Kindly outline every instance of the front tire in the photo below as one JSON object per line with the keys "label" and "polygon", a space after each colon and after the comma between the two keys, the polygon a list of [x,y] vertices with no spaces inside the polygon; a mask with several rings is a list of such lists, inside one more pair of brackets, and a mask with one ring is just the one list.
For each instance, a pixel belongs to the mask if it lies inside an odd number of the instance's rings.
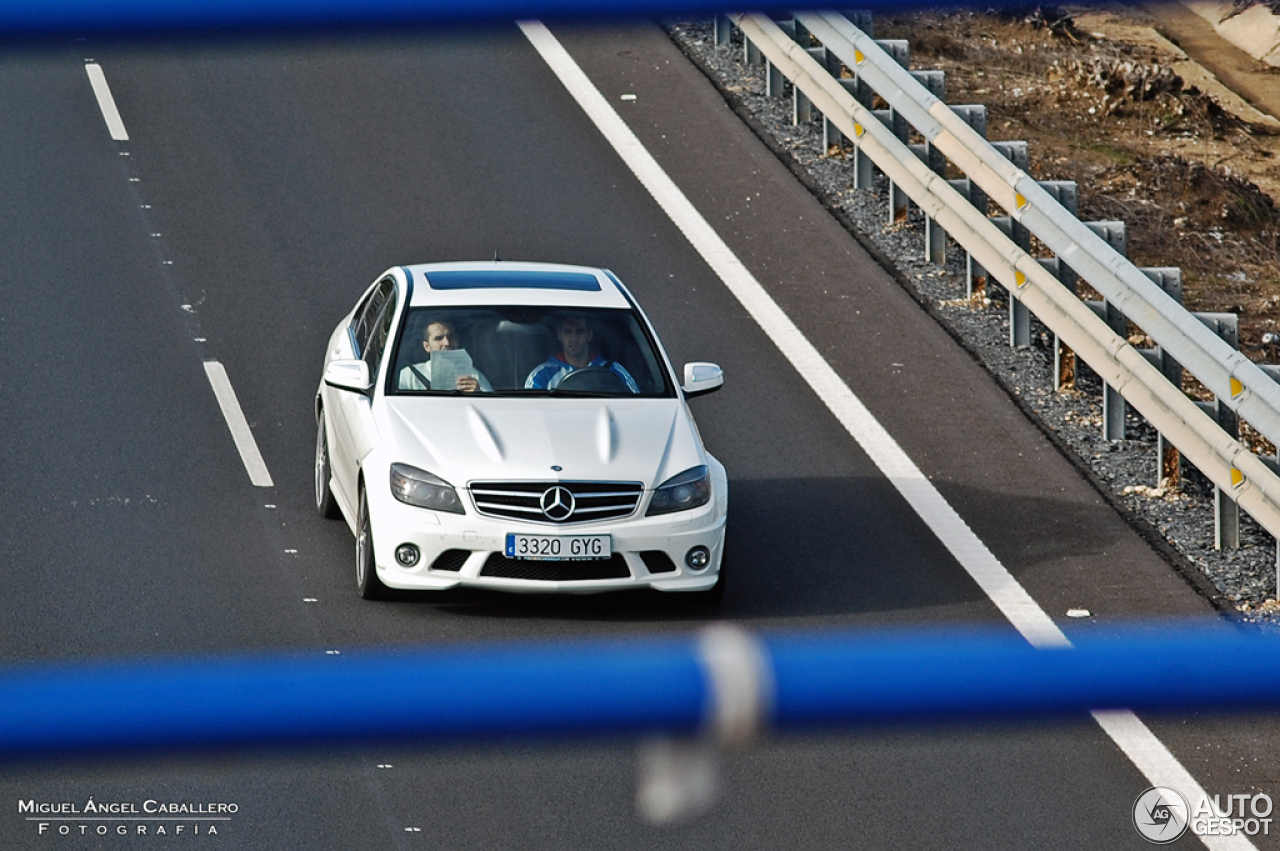
{"label": "front tire", "polygon": [[357,525],[355,556],[356,585],[358,594],[364,599],[371,600],[385,599],[389,591],[377,575],[376,562],[370,526],[367,498],[362,487],[360,494],[360,500]]}
{"label": "front tire", "polygon": [[314,505],[318,514],[327,519],[337,519],[340,515],[340,510],[331,489],[331,475],[325,419],[322,411],[318,419],[314,468]]}

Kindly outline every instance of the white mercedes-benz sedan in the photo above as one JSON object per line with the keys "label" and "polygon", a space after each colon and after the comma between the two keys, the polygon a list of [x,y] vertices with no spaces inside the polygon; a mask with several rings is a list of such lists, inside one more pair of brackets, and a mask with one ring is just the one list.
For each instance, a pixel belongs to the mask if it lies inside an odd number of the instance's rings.
{"label": "white mercedes-benz sedan", "polygon": [[389,588],[438,590],[467,586],[515,592],[593,593],[644,587],[716,600],[723,590],[722,563],[728,496],[726,470],[704,448],[685,399],[722,387],[723,372],[713,363],[686,363],[679,381],[648,320],[624,285],[608,270],[574,266],[498,261],[399,266],[387,271],[366,291],[330,337],[316,399],[315,506],[324,517],[344,517],[355,537],[355,580],[361,597],[376,598]]}

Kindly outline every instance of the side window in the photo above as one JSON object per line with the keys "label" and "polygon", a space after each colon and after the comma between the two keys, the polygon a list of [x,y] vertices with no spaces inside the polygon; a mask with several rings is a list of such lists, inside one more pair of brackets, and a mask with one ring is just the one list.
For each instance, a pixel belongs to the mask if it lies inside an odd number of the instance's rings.
{"label": "side window", "polygon": [[370,376],[376,375],[380,359],[386,347],[395,312],[396,304],[395,291],[393,286],[382,300],[383,304],[380,314],[375,317],[372,323],[371,333],[366,346],[362,348],[362,356],[368,365]]}
{"label": "side window", "polygon": [[[367,350],[375,329],[385,307],[389,301],[394,302],[394,281],[389,278],[380,282],[366,302],[353,319],[352,330],[355,346],[355,357],[366,358]],[[376,363],[377,356],[375,355],[371,364]]]}

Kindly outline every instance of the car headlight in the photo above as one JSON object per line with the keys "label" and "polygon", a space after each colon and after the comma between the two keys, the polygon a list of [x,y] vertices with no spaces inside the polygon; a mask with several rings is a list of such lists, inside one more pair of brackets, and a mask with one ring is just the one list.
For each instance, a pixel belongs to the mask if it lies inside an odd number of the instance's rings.
{"label": "car headlight", "polygon": [[649,516],[691,509],[703,505],[709,501],[711,493],[709,470],[707,466],[701,465],[685,471],[671,478],[655,489],[650,505],[646,513]]}
{"label": "car headlight", "polygon": [[463,514],[464,510],[461,502],[454,488],[449,483],[430,473],[405,464],[395,463],[390,466],[390,481],[392,493],[399,501],[416,506],[444,512]]}

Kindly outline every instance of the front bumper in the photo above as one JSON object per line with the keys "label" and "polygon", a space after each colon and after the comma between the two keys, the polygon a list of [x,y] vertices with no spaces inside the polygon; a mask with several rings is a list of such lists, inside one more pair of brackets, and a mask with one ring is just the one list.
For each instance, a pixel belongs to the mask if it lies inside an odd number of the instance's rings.
{"label": "front bumper", "polygon": [[[440,590],[461,587],[484,588],[509,592],[586,594],[646,588],[667,592],[709,591],[717,582],[722,558],[727,508],[727,481],[713,475],[713,499],[696,509],[652,517],[642,516],[643,504],[634,516],[604,521],[561,525],[480,516],[470,504],[464,516],[413,507],[397,501],[386,488],[369,488],[370,518],[378,576],[386,586],[399,589]],[[509,533],[537,535],[610,535],[614,558],[607,561],[518,561],[504,556],[506,537]],[[706,547],[712,555],[707,566],[697,571],[686,564],[686,554],[696,546]],[[416,564],[407,568],[396,560],[395,551],[404,544],[415,545],[421,554]]]}
{"label": "front bumper", "polygon": [[[399,502],[387,488],[369,488],[369,514],[379,579],[392,589],[443,590],[466,587],[530,594],[597,594],[643,587],[675,593],[710,590],[716,584],[724,548],[724,521],[727,513],[728,485],[718,464],[712,478],[712,500],[691,511],[644,517],[644,500],[634,516],[605,521],[555,525],[484,516],[468,503],[466,515],[436,512]],[[610,535],[614,557],[608,561],[560,562],[516,561],[505,556],[507,534],[542,535]],[[685,556],[697,545],[711,550],[708,566],[697,570],[686,565]],[[396,549],[405,544],[416,546],[421,558],[410,568],[396,560]]]}

